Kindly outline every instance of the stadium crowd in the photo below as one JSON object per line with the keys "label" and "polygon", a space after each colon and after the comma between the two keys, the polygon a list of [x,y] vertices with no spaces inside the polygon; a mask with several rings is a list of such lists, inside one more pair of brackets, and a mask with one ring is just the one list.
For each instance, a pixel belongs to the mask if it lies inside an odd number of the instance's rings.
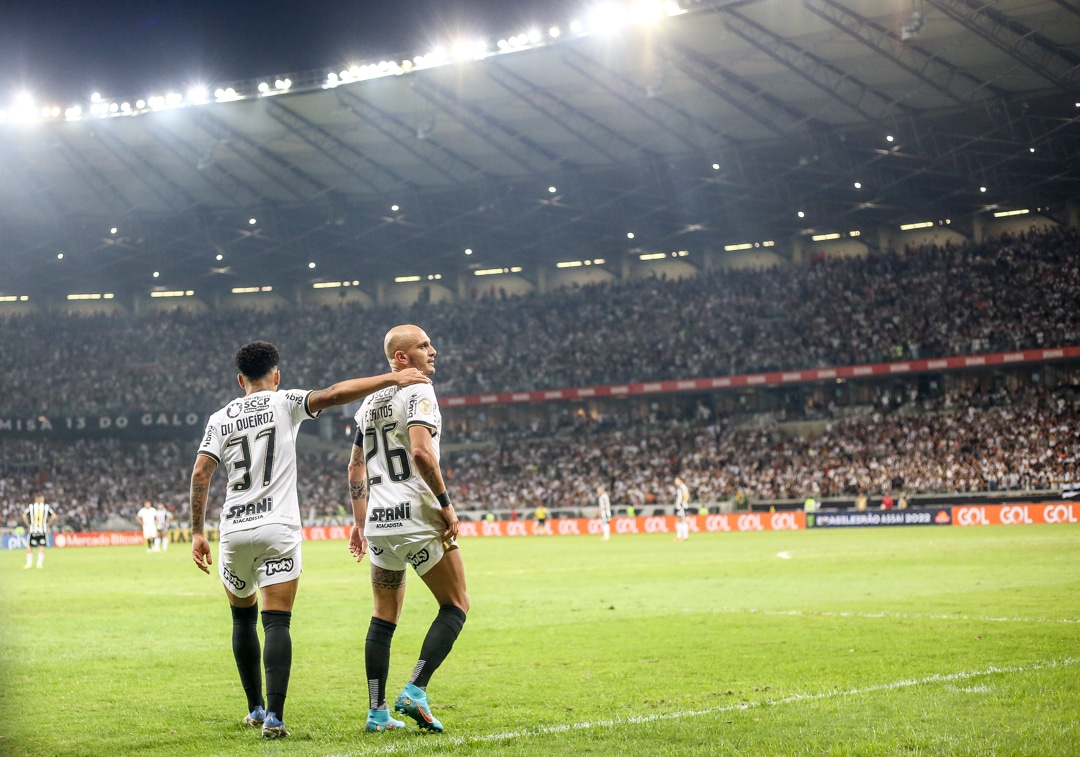
{"label": "stadium crowd", "polygon": [[707,270],[684,280],[647,279],[564,289],[549,294],[514,297],[493,296],[407,308],[295,307],[271,313],[227,311],[100,316],[35,313],[7,322],[0,335],[5,371],[0,416],[156,411],[210,413],[236,394],[231,358],[237,346],[258,337],[274,341],[283,352],[283,386],[318,387],[346,377],[384,372],[380,337],[400,321],[426,326],[439,352],[439,396],[722,375],[1079,344],[1080,328],[1080,237],[1075,230],[1051,230],[957,246],[929,247],[764,270]]}
{"label": "stadium crowd", "polygon": [[[523,517],[540,504],[552,508],[593,506],[597,483],[608,484],[613,503],[643,506],[670,504],[673,476],[679,474],[690,488],[694,502],[710,503],[733,498],[740,490],[753,500],[866,495],[879,498],[883,494],[1047,489],[1068,482],[1080,482],[1080,369],[1052,389],[1033,382],[1024,389],[956,392],[921,397],[824,422],[823,433],[787,438],[777,423],[749,428],[728,418],[595,422],[581,417],[550,427],[500,428],[472,436],[472,443],[443,454],[448,489],[461,510],[515,510]],[[71,445],[9,440],[0,444],[0,462],[7,466],[0,480],[0,525],[12,524],[36,487],[44,485],[68,526],[83,528],[109,518],[130,519],[145,499],[165,502],[183,520],[194,445],[82,440]],[[298,455],[300,497],[305,515],[345,515],[345,448],[335,452],[308,452]],[[44,460],[40,475],[19,474],[20,462]],[[223,477],[215,478],[209,502],[223,502]]]}

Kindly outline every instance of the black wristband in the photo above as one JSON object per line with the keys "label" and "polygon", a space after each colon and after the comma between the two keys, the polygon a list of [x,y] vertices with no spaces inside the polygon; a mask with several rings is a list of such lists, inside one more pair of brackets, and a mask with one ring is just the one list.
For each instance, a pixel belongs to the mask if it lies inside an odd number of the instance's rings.
{"label": "black wristband", "polygon": [[445,492],[436,496],[441,508],[445,508],[450,507],[452,503],[448,494]]}

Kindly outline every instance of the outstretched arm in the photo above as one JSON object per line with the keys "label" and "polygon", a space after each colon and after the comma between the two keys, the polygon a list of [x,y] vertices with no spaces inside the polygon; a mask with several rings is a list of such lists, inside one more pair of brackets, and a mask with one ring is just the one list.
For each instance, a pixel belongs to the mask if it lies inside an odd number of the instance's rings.
{"label": "outstretched arm", "polygon": [[363,398],[377,391],[393,386],[403,387],[416,383],[431,383],[430,379],[419,370],[412,368],[371,377],[351,379],[336,383],[329,387],[311,392],[308,396],[307,404],[311,414],[317,414],[328,407],[346,404]]}
{"label": "outstretched arm", "polygon": [[214,459],[204,454],[197,455],[191,478],[190,493],[192,539],[192,559],[202,571],[209,574],[209,567],[212,563],[209,544],[204,534],[204,521],[210,482],[218,463]]}
{"label": "outstretched arm", "polygon": [[366,464],[363,448],[354,444],[348,468],[348,475],[350,496],[354,518],[354,524],[352,528],[349,547],[350,551],[356,558],[358,563],[362,560],[367,551],[367,541],[363,534],[367,516],[368,484],[367,479]]}

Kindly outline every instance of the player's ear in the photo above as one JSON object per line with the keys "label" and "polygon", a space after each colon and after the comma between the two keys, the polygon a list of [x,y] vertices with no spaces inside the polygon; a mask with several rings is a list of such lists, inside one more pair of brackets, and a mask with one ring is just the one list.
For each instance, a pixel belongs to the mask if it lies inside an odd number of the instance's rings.
{"label": "player's ear", "polygon": [[237,380],[240,387],[246,391],[247,388],[245,382],[243,373],[237,373]]}

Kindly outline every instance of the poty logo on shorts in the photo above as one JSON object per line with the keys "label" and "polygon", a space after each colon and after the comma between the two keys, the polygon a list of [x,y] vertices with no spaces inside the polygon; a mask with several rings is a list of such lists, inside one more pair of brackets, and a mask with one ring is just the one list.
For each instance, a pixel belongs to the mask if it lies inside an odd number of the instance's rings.
{"label": "poty logo on shorts", "polygon": [[380,548],[369,543],[369,549],[372,554],[377,555],[382,555],[384,550]]}
{"label": "poty logo on shorts", "polygon": [[271,576],[280,573],[289,573],[293,571],[294,567],[294,562],[293,558],[281,558],[279,559],[266,561],[265,565],[266,575]]}
{"label": "poty logo on shorts", "polygon": [[425,548],[415,553],[410,553],[406,555],[406,558],[415,569],[417,569],[428,560],[430,556],[428,550]]}
{"label": "poty logo on shorts", "polygon": [[223,577],[225,581],[234,587],[238,591],[243,590],[247,583],[235,575],[227,566],[223,566]]}

